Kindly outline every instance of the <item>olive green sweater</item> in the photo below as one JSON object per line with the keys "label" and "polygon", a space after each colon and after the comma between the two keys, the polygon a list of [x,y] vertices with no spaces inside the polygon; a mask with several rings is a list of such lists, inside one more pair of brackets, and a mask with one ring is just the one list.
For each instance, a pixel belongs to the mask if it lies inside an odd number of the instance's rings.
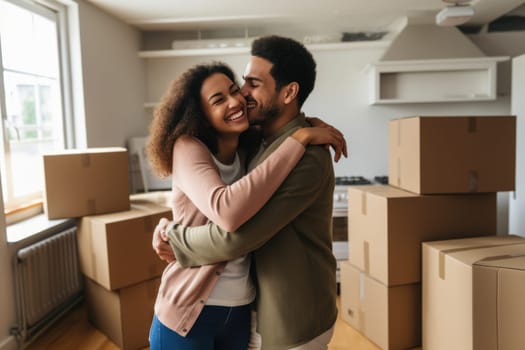
{"label": "olive green sweater", "polygon": [[[169,231],[170,243],[180,264],[184,266],[200,266],[234,259],[253,251],[253,255],[258,286],[257,308],[258,312],[258,329],[262,336],[263,350],[284,350],[307,342],[329,329],[335,322],[337,314],[336,303],[336,262],[332,252],[332,207],[334,183],[334,175],[330,153],[323,146],[308,146],[302,159],[263,208],[235,232],[229,232],[212,223],[193,228],[176,225]],[[252,167],[261,162],[298,128],[307,125],[304,116],[300,115],[286,125],[268,141],[266,148],[257,159],[252,162]]]}

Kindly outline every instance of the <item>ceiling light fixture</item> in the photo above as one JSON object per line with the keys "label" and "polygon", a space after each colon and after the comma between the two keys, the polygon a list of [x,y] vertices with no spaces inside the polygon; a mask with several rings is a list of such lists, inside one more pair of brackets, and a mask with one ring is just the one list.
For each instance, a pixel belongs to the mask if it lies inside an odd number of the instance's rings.
{"label": "ceiling light fixture", "polygon": [[474,13],[474,9],[469,4],[471,0],[442,0],[447,3],[451,4],[440,11],[436,16],[436,24],[440,26],[455,26],[463,24],[470,20]]}

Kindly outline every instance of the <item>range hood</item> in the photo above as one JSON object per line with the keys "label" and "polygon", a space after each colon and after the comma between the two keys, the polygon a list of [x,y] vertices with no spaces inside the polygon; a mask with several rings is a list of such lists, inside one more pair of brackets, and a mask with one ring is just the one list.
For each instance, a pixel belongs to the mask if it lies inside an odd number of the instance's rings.
{"label": "range hood", "polygon": [[412,24],[408,23],[395,38],[380,60],[385,61],[418,60],[435,59],[468,58],[484,57],[485,55],[473,42],[455,27],[439,27],[434,24]]}

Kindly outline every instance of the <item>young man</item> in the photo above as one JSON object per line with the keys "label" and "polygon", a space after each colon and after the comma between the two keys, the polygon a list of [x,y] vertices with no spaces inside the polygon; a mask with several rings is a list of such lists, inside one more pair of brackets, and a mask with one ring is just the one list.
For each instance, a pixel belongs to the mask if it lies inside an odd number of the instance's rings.
{"label": "young man", "polygon": [[[331,225],[334,176],[330,154],[322,147],[308,146],[304,156],[273,196],[258,213],[235,232],[227,232],[214,224],[191,228],[174,225],[168,227],[167,232],[177,260],[184,266],[196,266],[231,260],[253,251],[253,259],[258,285],[257,308],[258,330],[262,337],[262,350],[302,349],[326,349],[332,334],[337,314],[336,303],[336,262],[331,250],[332,244]],[[252,45],[252,56],[246,68],[242,93],[246,97],[250,122],[260,125],[264,136],[263,146],[250,165],[250,170],[272,153],[285,138],[307,122],[299,110],[314,87],[316,71],[316,65],[311,54],[299,42],[286,38],[271,36],[258,39]],[[160,225],[155,234],[156,238],[165,225]]]}

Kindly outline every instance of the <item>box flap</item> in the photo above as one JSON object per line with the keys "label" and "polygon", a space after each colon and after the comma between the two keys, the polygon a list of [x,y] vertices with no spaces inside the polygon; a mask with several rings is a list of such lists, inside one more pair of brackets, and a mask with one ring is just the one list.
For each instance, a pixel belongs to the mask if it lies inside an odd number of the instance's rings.
{"label": "box flap", "polygon": [[516,249],[509,250],[509,252],[514,252],[519,254],[522,250],[525,252],[525,238],[518,236],[508,235],[510,236],[488,236],[463,239],[458,239],[430,242],[424,242],[423,245],[437,251],[439,255],[439,267],[438,274],[441,279],[446,278],[446,258],[454,259],[462,262],[468,265],[471,265],[481,260],[495,255],[504,254],[505,250],[497,249],[503,246],[521,245]]}
{"label": "box flap", "polygon": [[525,272],[525,254],[518,254],[516,255],[507,254],[500,256],[496,256],[483,259],[474,264],[480,266],[492,267],[501,269],[505,269],[524,270]]}

